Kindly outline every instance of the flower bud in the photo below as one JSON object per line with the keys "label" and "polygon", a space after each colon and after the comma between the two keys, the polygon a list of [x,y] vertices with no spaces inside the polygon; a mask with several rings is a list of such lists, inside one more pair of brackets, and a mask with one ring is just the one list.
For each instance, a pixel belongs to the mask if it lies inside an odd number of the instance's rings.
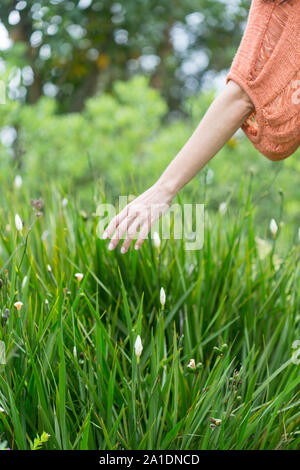
{"label": "flower bud", "polygon": [[160,302],[162,306],[163,308],[166,302],[166,296],[164,288],[162,287],[160,291]]}
{"label": "flower bud", "polygon": [[156,248],[160,248],[161,244],[161,242],[158,232],[155,231],[153,235],[153,239],[154,245]]}
{"label": "flower bud", "polygon": [[276,237],[278,230],[278,226],[275,220],[276,219],[272,219],[270,223],[270,230],[273,237],[274,238]]}
{"label": "flower bud", "polygon": [[77,273],[74,275],[78,281],[79,282],[81,282],[84,276],[82,273]]}
{"label": "flower bud", "polygon": [[138,335],[136,339],[134,347],[135,347],[135,354],[138,360],[139,360],[143,350],[143,347],[140,335]]}
{"label": "flower bud", "polygon": [[15,216],[15,224],[18,231],[22,231],[23,227],[23,224],[21,219],[19,215],[17,213]]}
{"label": "flower bud", "polygon": [[20,311],[23,305],[24,304],[20,301],[18,301],[14,303],[14,305],[18,311]]}

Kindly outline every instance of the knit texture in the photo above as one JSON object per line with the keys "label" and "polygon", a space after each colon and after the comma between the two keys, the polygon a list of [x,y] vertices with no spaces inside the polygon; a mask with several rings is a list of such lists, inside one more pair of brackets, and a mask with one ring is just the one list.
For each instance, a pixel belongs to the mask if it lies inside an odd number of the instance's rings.
{"label": "knit texture", "polygon": [[226,82],[233,80],[243,88],[253,102],[255,110],[241,127],[256,148],[264,155],[272,160],[281,160],[291,155],[300,146],[300,0],[290,0],[283,3],[279,0],[263,2],[262,0],[252,0],[247,25],[242,40],[232,63]]}

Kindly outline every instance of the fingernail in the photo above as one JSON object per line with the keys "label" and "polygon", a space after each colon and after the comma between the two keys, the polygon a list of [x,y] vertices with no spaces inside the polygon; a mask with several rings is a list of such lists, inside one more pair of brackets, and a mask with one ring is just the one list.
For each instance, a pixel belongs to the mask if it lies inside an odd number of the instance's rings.
{"label": "fingernail", "polygon": [[124,247],[121,248],[121,252],[123,255],[126,251]]}
{"label": "fingernail", "polygon": [[102,239],[107,239],[108,236],[106,232],[104,232],[102,236]]}
{"label": "fingernail", "polygon": [[110,243],[108,247],[108,251],[109,249],[110,251],[114,249],[113,243]]}

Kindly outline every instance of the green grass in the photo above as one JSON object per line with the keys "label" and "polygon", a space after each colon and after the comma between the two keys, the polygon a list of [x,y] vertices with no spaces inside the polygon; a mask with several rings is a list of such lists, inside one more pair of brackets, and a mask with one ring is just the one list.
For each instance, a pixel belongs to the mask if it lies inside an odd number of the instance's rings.
{"label": "green grass", "polygon": [[[45,190],[43,215],[37,218],[29,202],[29,194],[24,189],[8,191],[1,210],[0,259],[2,286],[0,293],[0,339],[6,344],[7,364],[0,367],[0,435],[1,446],[16,449],[40,448],[60,449],[295,449],[300,447],[300,368],[292,360],[292,343],[300,338],[299,295],[300,280],[299,263],[300,246],[290,246],[284,257],[277,252],[281,239],[269,241],[271,250],[263,256],[255,238],[252,204],[246,190],[240,197],[239,211],[229,216],[207,212],[204,248],[200,251],[186,252],[181,241],[163,241],[160,251],[148,240],[139,253],[131,249],[127,255],[107,251],[107,243],[96,236],[97,219],[92,212],[86,216],[71,202],[63,208],[58,191]],[[134,351],[134,343],[140,333],[144,347],[139,364]],[[24,223],[23,234],[15,230],[14,213],[19,213]],[[203,365],[193,373],[186,367],[192,357]],[[159,293],[163,285],[167,298],[165,308],[161,309]],[[79,271],[85,275],[80,283],[73,275]],[[222,424],[213,428],[211,418],[220,419]],[[22,301],[23,305],[19,313],[14,306],[15,301]]]}

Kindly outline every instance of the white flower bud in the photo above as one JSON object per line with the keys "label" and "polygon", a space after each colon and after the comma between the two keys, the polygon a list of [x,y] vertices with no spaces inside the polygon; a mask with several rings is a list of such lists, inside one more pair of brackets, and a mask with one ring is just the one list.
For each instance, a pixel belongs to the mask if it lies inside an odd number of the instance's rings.
{"label": "white flower bud", "polygon": [[195,359],[190,359],[190,361],[188,365],[188,367],[192,368],[193,369],[197,368],[196,367]]}
{"label": "white flower bud", "polygon": [[83,280],[84,275],[81,273],[77,273],[74,275],[78,281],[79,282],[81,282],[82,278]]}
{"label": "white flower bud", "polygon": [[20,311],[23,305],[24,304],[20,301],[18,301],[14,303],[14,305],[18,311]]}
{"label": "white flower bud", "polygon": [[164,306],[166,302],[166,296],[164,288],[162,287],[160,291],[160,302],[163,307],[164,307]]}
{"label": "white flower bud", "polygon": [[16,175],[14,182],[15,187],[18,189],[22,186],[22,177],[20,175]]}
{"label": "white flower bud", "polygon": [[227,209],[227,204],[228,203],[224,202],[220,204],[219,209],[220,214],[223,215],[226,213]]}
{"label": "white flower bud", "polygon": [[17,213],[15,216],[15,224],[18,231],[22,231],[23,227],[23,224],[21,219],[19,215]]}
{"label": "white flower bud", "polygon": [[273,237],[275,237],[278,231],[278,226],[275,220],[276,219],[272,219],[270,223],[270,230]]}
{"label": "white flower bud", "polygon": [[138,335],[136,339],[134,347],[135,347],[135,354],[138,359],[139,359],[142,353],[143,347],[140,335]]}
{"label": "white flower bud", "polygon": [[156,248],[160,248],[161,244],[161,242],[158,232],[155,231],[153,234],[153,239],[154,245]]}

